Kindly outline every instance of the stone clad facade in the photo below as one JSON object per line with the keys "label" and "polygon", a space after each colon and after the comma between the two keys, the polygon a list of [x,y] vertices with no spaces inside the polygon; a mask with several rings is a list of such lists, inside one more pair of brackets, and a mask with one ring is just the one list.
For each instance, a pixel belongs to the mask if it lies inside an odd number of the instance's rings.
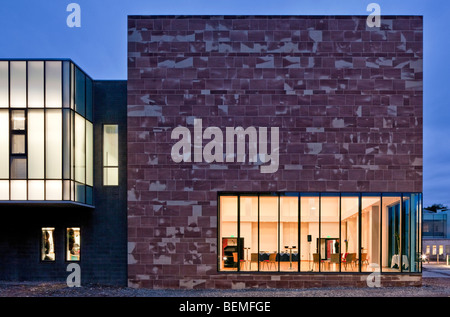
{"label": "stone clad facade", "polygon": [[[217,271],[217,192],[251,191],[358,192],[422,192],[423,52],[423,22],[420,16],[382,17],[380,29],[366,26],[366,17],[335,16],[129,16],[128,22],[128,284],[133,287],[174,288],[291,287],[362,284],[360,276],[289,274],[226,274]],[[212,126],[224,129],[228,127],[279,127],[279,169],[274,173],[261,173],[259,167],[252,163],[173,162],[170,149],[178,141],[171,138],[172,130],[179,126],[193,130],[194,119],[202,119],[203,129]],[[383,277],[387,284],[406,285],[420,283],[420,275],[409,274],[405,276],[390,275]]]}

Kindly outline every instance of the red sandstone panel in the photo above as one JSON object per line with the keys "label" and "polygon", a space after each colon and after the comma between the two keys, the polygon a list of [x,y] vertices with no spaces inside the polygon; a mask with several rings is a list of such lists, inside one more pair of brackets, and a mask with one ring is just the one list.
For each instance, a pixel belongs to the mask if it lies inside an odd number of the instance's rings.
{"label": "red sandstone panel", "polygon": [[[235,278],[217,274],[217,191],[281,191],[422,192],[422,113],[423,75],[422,17],[383,17],[380,29],[366,27],[366,17],[219,17],[130,16],[128,20],[128,199],[129,285],[143,287],[224,288],[247,286],[276,286],[274,281],[255,279],[251,274],[235,283]],[[259,166],[252,163],[239,163],[173,162],[170,150],[177,140],[171,140],[171,132],[178,126],[187,127],[193,132],[194,119],[202,119],[203,128],[214,126],[223,130],[227,127],[279,127],[279,167],[275,173],[262,174]],[[285,287],[318,282],[299,279],[279,284]]]}

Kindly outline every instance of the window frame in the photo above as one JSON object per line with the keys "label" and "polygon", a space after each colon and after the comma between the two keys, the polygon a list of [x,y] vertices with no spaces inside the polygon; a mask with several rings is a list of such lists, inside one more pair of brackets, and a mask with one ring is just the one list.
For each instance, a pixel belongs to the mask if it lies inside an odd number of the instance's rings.
{"label": "window frame", "polygon": [[[119,159],[120,157],[120,147],[119,136],[120,132],[118,123],[103,123],[102,126],[102,186],[107,187],[118,187],[119,185],[120,175],[119,177],[120,165]],[[117,128],[117,166],[109,165],[105,166],[105,156],[104,158],[105,152],[105,126],[116,126]],[[115,185],[106,184],[105,181],[105,171],[110,168],[113,169],[117,169],[117,184]]]}

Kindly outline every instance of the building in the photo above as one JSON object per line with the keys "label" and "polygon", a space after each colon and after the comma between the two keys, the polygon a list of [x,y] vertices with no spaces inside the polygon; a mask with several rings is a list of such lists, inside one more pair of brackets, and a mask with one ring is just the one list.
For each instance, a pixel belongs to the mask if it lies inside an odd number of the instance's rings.
{"label": "building", "polygon": [[421,238],[423,49],[422,16],[382,17],[380,29],[367,26],[366,17],[326,16],[129,16],[128,24],[128,280],[131,287],[170,288],[202,288],[293,287],[335,285],[365,285],[368,273],[381,267],[383,285],[417,285],[421,283]]}
{"label": "building", "polygon": [[127,264],[126,253],[126,106],[126,81],[95,81],[70,60],[2,60],[0,64],[0,85],[1,155],[0,205],[3,212],[3,228],[0,234],[0,280],[66,280],[69,273],[65,270],[70,262],[80,264],[82,282],[126,285]]}
{"label": "building", "polygon": [[381,28],[368,27],[366,17],[344,16],[128,16],[128,81],[94,81],[70,60],[8,61],[0,62],[0,149],[0,195],[7,225],[0,235],[0,279],[65,279],[67,263],[80,263],[83,281],[151,288],[285,288],[340,285],[367,286],[367,278],[374,270],[381,271],[381,284],[399,286],[421,284],[422,166],[423,25],[421,16],[383,16]]}
{"label": "building", "polygon": [[427,256],[428,260],[435,261],[445,261],[450,254],[450,232],[449,228],[450,224],[448,221],[448,216],[449,210],[435,213],[424,209],[423,214],[423,234],[422,247],[423,253]]}

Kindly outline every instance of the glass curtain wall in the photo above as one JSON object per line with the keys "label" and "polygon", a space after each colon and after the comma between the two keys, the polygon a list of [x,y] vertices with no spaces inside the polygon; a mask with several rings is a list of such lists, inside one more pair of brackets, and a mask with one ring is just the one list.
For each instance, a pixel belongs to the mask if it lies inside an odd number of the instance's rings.
{"label": "glass curtain wall", "polygon": [[381,194],[367,193],[279,193],[270,194],[240,193],[219,196],[219,260],[218,270],[223,271],[280,272],[369,272],[377,271],[390,272],[420,272],[422,193],[385,193]]}
{"label": "glass curtain wall", "polygon": [[69,61],[36,61],[0,61],[0,200],[29,200],[38,201],[42,200],[57,201],[63,200],[79,202],[92,205],[93,167],[92,85],[92,80]]}

